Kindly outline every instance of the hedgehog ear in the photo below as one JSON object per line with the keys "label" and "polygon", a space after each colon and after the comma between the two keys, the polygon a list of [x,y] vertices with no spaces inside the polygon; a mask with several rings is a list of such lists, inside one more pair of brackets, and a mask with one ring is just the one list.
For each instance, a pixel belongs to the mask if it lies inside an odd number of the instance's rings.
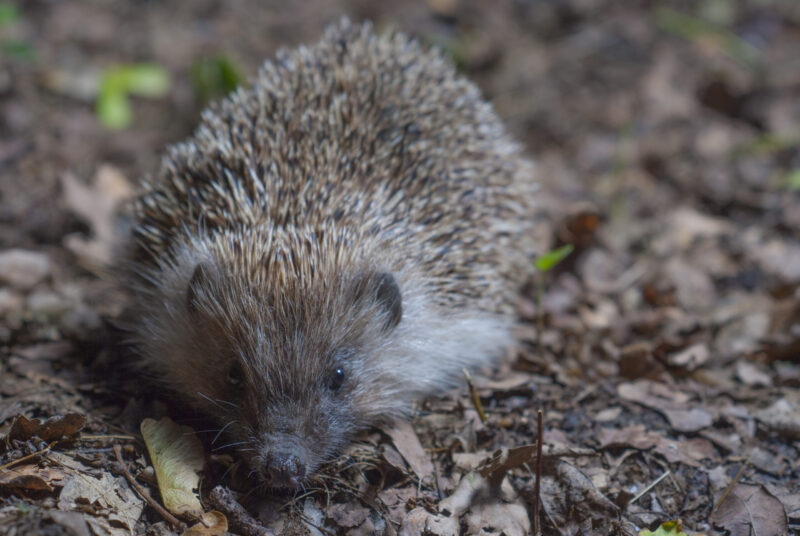
{"label": "hedgehog ear", "polygon": [[401,291],[394,276],[390,273],[386,272],[381,272],[376,274],[372,277],[371,286],[375,299],[380,306],[386,313],[386,320],[384,326],[384,330],[388,330],[394,328],[401,320],[403,311]]}
{"label": "hedgehog ear", "polygon": [[187,287],[186,296],[186,305],[188,310],[192,315],[197,314],[200,309],[200,303],[199,296],[203,287],[207,288],[211,281],[211,268],[209,264],[205,262],[200,262],[195,267]]}

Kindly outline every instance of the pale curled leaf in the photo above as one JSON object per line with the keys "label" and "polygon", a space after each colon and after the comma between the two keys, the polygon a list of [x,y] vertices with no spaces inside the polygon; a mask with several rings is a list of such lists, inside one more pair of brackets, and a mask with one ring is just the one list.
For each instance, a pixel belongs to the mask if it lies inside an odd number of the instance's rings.
{"label": "pale curled leaf", "polygon": [[158,421],[145,418],[140,427],[152,462],[165,508],[175,515],[190,514],[200,516],[203,512],[198,496],[194,491],[199,485],[199,472],[203,469],[204,459],[203,448],[193,429],[187,426],[179,426],[170,419],[166,417]]}

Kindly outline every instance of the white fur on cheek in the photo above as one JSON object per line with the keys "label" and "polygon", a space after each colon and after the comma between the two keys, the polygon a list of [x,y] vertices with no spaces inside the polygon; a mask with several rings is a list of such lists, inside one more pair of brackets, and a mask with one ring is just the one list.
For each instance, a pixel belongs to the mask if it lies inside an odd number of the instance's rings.
{"label": "white fur on cheek", "polygon": [[462,312],[444,312],[433,304],[422,291],[409,291],[407,285],[403,295],[404,314],[401,321],[385,343],[364,359],[364,370],[358,372],[362,380],[363,397],[368,400],[367,411],[372,418],[397,417],[408,413],[413,400],[436,394],[463,381],[462,370],[491,365],[504,355],[511,338],[511,321],[507,318],[469,309]]}

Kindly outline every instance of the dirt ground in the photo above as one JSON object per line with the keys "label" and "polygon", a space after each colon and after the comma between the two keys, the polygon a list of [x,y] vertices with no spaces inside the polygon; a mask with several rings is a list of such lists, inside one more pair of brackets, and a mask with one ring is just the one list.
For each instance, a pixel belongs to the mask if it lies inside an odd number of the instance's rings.
{"label": "dirt ground", "polygon": [[[168,416],[194,429],[202,441],[202,511],[223,511],[196,534],[297,534],[527,534],[633,534],[678,519],[687,533],[746,535],[800,534],[800,6],[795,0],[696,0],[679,2],[632,0],[439,0],[396,2],[313,0],[289,3],[236,0],[159,1],[27,0],[0,4],[0,438],[0,534],[97,535],[180,533],[125,478],[123,467],[160,503],[152,463],[139,433],[142,419]],[[475,398],[467,387],[421,403],[410,426],[368,432],[295,496],[262,496],[248,492],[231,450],[213,448],[216,429],[136,377],[123,364],[127,351],[113,322],[125,306],[119,293],[100,275],[114,239],[113,210],[140,177],[155,170],[163,147],[190,134],[204,103],[192,68],[205,58],[222,58],[248,76],[280,46],[312,41],[340,15],[402,30],[446,51],[464,74],[476,82],[538,165],[540,236],[551,248],[570,243],[576,248],[564,262],[539,277],[520,297],[520,343],[511,363],[487,379],[476,378]],[[156,64],[170,74],[169,88],[158,96],[132,98],[132,124],[114,131],[101,124],[96,107],[100,82],[111,67],[141,62]],[[543,458],[536,468],[537,410],[543,410]],[[222,492],[228,489],[247,508],[245,515]]]}

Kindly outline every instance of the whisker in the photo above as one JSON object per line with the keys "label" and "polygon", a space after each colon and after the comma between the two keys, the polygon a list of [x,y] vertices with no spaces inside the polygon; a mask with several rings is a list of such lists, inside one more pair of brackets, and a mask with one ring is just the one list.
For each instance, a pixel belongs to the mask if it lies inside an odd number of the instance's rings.
{"label": "whisker", "polygon": [[236,464],[232,464],[228,466],[221,477],[220,480],[224,480],[226,477],[233,469]]}
{"label": "whisker", "polygon": [[217,451],[226,448],[230,447],[245,444],[249,442],[247,441],[241,441],[237,442],[231,443],[214,448],[212,451]]}
{"label": "whisker", "polygon": [[[214,429],[198,430],[194,433],[199,434],[210,433],[214,433],[219,431],[219,427]],[[188,431],[185,435],[189,435]]]}
{"label": "whisker", "polygon": [[211,398],[203,393],[198,391],[197,394],[221,409],[224,409],[221,404],[227,405],[236,409],[242,409],[238,405],[232,402],[224,400]]}
{"label": "whisker", "polygon": [[219,430],[214,438],[211,443],[211,445],[214,445],[219,438],[226,429],[231,425],[238,422],[234,420],[229,422],[220,429]]}
{"label": "whisker", "polygon": [[242,409],[238,405],[232,402],[225,400],[221,400],[221,399],[217,401],[220,403],[225,404],[232,407],[236,409]]}
{"label": "whisker", "polygon": [[222,409],[222,407],[217,401],[210,397],[199,391],[197,391],[197,394],[221,409]]}

